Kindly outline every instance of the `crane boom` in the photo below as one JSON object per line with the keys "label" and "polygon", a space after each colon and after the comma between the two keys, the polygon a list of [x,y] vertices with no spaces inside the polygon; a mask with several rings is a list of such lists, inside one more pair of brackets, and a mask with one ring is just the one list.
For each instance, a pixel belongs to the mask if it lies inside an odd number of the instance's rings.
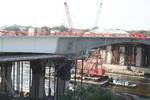
{"label": "crane boom", "polygon": [[73,26],[72,21],[70,14],[68,4],[67,6],[67,2],[64,2],[64,4],[66,15],[67,20],[68,24],[69,31],[72,31]]}
{"label": "crane boom", "polygon": [[98,25],[96,24],[98,24],[99,16],[101,11],[102,5],[102,1],[100,4],[100,7],[97,14],[94,26],[92,29],[98,29]]}

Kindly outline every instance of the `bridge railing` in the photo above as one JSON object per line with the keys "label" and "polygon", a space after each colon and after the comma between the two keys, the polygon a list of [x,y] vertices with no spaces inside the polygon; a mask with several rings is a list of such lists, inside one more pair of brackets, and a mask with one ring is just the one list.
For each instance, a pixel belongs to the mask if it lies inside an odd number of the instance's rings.
{"label": "bridge railing", "polygon": [[150,36],[147,35],[143,33],[142,34],[138,33],[89,33],[91,32],[87,33],[75,32],[57,32],[55,33],[51,33],[52,36],[56,36],[69,37],[103,37],[118,38],[124,38],[139,39],[149,39],[150,37]]}
{"label": "bridge railing", "polygon": [[51,33],[51,35],[58,36],[70,36],[83,37],[127,37],[128,39],[129,35],[129,34],[124,33],[126,34],[111,33],[85,33],[71,32],[58,32],[54,33]]}

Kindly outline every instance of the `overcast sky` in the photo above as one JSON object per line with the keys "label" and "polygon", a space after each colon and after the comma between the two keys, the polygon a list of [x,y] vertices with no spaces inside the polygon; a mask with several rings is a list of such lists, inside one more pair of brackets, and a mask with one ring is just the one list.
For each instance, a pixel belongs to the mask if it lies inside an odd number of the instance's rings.
{"label": "overcast sky", "polygon": [[0,25],[4,25],[17,24],[23,25],[42,26],[51,26],[60,25],[64,24],[67,25],[67,23],[64,6],[63,2],[65,1],[69,4],[69,8],[73,22],[73,26],[77,28],[91,28],[95,25],[94,24],[99,7],[101,1],[103,1],[103,5],[100,14],[98,24],[99,28],[104,29],[102,28],[109,29],[107,28],[116,29],[123,29],[128,30],[135,29],[133,30],[144,29],[150,29],[150,0],[0,0]]}

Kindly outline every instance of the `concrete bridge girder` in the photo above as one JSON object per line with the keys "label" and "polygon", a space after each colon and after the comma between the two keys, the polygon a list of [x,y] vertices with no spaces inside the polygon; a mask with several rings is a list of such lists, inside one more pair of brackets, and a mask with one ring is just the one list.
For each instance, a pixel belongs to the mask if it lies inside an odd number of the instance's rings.
{"label": "concrete bridge girder", "polygon": [[149,38],[144,40],[139,40],[128,38],[120,38],[98,37],[68,37],[50,36],[35,36],[33,37],[0,37],[0,52],[15,52],[32,53],[44,53],[61,54],[79,54],[79,52],[84,50],[86,49],[98,47],[106,45],[109,45],[119,43],[137,42],[145,44],[150,45],[150,40]]}
{"label": "concrete bridge girder", "polygon": [[135,42],[143,44],[150,45],[150,39],[142,40],[138,40],[126,38],[96,38],[98,37],[94,38],[88,38],[90,37],[86,38],[80,37],[78,38],[61,38],[58,40],[58,44],[56,52],[58,53],[67,54],[74,54],[78,55],[81,51],[88,49],[100,47],[113,44],[129,43],[133,42],[135,43],[137,43]]}
{"label": "concrete bridge girder", "polygon": [[42,36],[40,37],[35,37],[37,36],[32,37],[28,37],[24,36],[20,37],[16,36],[12,37],[13,36],[7,36],[3,37],[0,37],[0,52],[10,52],[17,53],[15,52],[19,53],[17,52],[28,53],[55,53],[58,39],[57,37],[45,37],[47,36],[43,37]]}

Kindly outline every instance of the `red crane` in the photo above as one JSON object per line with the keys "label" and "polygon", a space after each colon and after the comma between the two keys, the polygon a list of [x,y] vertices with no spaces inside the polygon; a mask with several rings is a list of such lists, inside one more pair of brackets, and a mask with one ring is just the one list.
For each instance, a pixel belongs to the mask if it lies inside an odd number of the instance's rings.
{"label": "red crane", "polygon": [[67,6],[67,2],[64,2],[64,4],[66,15],[67,20],[68,24],[69,31],[72,31],[73,29],[72,19],[71,18],[68,5]]}
{"label": "red crane", "polygon": [[[101,49],[97,49],[95,52],[94,57],[95,55],[94,60],[96,57],[96,62],[91,66],[92,67],[88,69],[88,75],[91,76],[103,76],[105,74],[105,70],[102,68],[103,60],[101,57],[100,50]],[[100,68],[98,68],[98,65],[100,65]]]}

